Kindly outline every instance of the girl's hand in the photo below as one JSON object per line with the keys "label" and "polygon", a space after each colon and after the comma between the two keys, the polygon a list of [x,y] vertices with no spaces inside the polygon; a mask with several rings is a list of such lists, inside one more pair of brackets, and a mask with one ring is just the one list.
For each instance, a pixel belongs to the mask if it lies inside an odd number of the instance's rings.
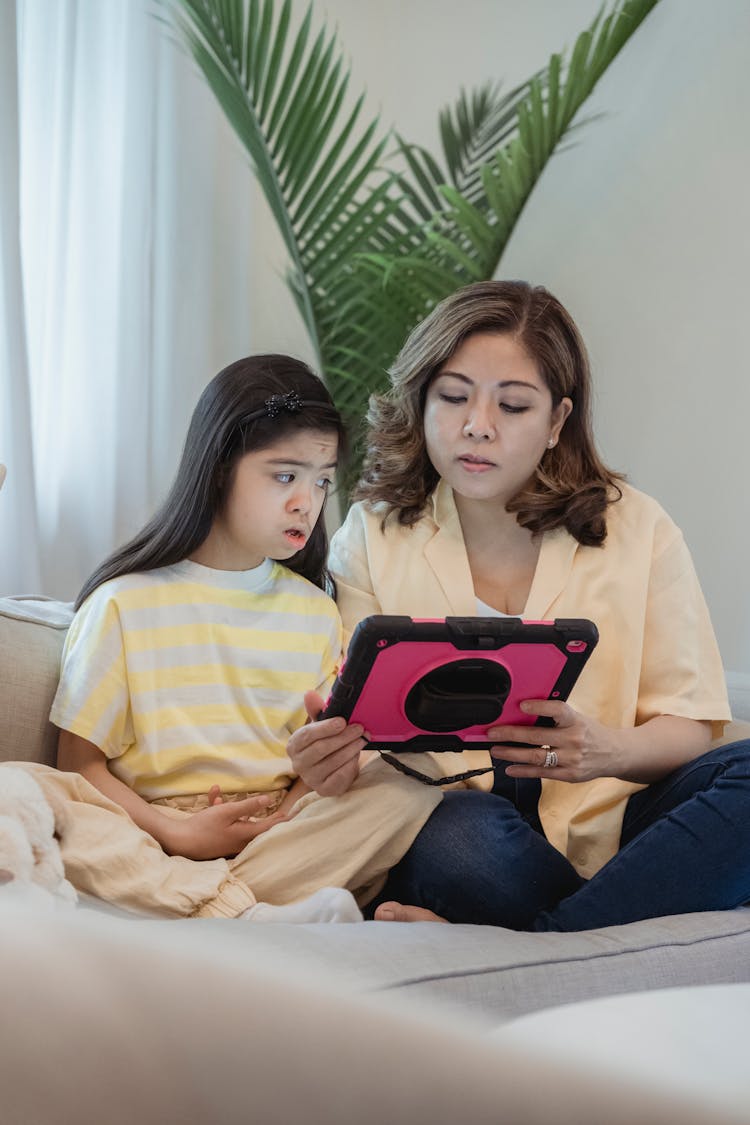
{"label": "girl's hand", "polygon": [[366,747],[363,727],[359,724],[348,725],[343,718],[337,717],[318,721],[316,717],[325,705],[322,697],[311,690],[304,695],[305,706],[311,720],[308,724],[294,732],[287,745],[287,751],[295,770],[308,786],[322,796],[338,796],[349,790],[359,773],[360,752]]}
{"label": "girl's hand", "polygon": [[[487,736],[492,742],[534,742],[534,747],[512,747],[505,745],[492,747],[491,757],[512,763],[505,771],[508,776],[522,778],[553,778],[560,781],[581,782],[604,776],[621,776],[621,759],[618,732],[577,712],[565,702],[530,700],[521,704],[521,710],[530,715],[551,717],[554,721],[554,727],[531,727],[518,725],[496,726],[488,729]],[[548,747],[557,754],[557,764],[553,767],[544,767]]]}
{"label": "girl's hand", "polygon": [[205,860],[234,857],[251,841],[275,825],[288,819],[284,814],[277,813],[256,821],[248,819],[262,813],[271,803],[273,798],[267,795],[256,795],[236,801],[223,801],[218,787],[212,787],[208,798],[214,803],[184,819],[170,820],[161,834],[161,843],[167,853],[195,860]]}

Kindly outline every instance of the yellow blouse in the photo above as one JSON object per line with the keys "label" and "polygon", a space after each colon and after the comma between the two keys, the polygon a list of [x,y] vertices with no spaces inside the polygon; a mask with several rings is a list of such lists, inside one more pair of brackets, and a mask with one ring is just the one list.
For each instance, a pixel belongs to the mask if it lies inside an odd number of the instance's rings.
{"label": "yellow blouse", "polygon": [[[614,728],[628,728],[661,714],[713,721],[715,738],[731,717],[720,655],[703,595],[682,533],[655,500],[624,484],[622,498],[608,508],[605,546],[583,547],[563,528],[544,534],[524,617],[535,620],[583,616],[595,622],[601,637],[570,697],[572,707]],[[391,516],[382,532],[383,509],[354,504],[331,543],[330,566],[337,584],[337,599],[347,636],[362,618],[372,613],[407,614],[415,617],[476,616],[476,597],[452,489],[440,482],[422,519],[412,528],[401,527]],[[574,784],[543,779],[539,812],[548,840],[565,854],[584,877],[590,877],[617,852],[626,799],[643,786],[610,777]],[[460,772],[488,755],[473,750],[462,755],[436,754],[440,773]]]}

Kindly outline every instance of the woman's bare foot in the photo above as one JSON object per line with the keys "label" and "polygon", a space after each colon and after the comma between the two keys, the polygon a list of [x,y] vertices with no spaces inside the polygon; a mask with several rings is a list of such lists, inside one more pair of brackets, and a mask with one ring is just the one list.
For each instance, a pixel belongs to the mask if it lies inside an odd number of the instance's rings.
{"label": "woman's bare foot", "polygon": [[377,907],[374,914],[374,920],[404,922],[412,922],[425,921],[447,923],[446,919],[427,909],[393,902],[386,902]]}

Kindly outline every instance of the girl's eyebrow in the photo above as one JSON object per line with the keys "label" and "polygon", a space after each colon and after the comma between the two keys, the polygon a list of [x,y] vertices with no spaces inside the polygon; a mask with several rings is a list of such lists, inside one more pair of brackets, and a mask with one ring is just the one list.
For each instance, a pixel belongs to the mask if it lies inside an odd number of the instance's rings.
{"label": "girl's eyebrow", "polygon": [[[539,388],[532,383],[522,380],[515,379],[513,380],[500,380],[494,385],[500,388],[504,388],[514,386],[519,386],[526,387],[539,393]],[[473,387],[474,382],[471,378],[462,373],[448,370],[442,370],[438,372],[438,377],[447,376],[461,381]]]}
{"label": "girl's eyebrow", "polygon": [[336,469],[339,461],[335,460],[320,466],[308,461],[294,459],[292,458],[269,458],[267,462],[270,465],[280,465],[310,469]]}

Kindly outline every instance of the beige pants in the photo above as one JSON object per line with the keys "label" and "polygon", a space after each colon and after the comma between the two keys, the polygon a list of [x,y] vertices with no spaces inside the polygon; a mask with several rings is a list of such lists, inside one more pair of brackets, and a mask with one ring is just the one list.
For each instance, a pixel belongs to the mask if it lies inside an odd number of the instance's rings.
{"label": "beige pants", "polygon": [[[167,855],[153,838],[137,826],[126,812],[78,774],[60,771],[35,763],[12,763],[31,772],[54,807],[64,810],[60,846],[68,880],[79,890],[125,908],[176,917],[196,915],[234,917],[258,901],[284,904],[301,900],[325,885],[351,889],[362,906],[380,890],[388,870],[404,855],[443,794],[397,772],[377,757],[366,764],[351,789],[340,797],[322,797],[309,792],[294,805],[292,819],[278,824],[249,843],[235,858],[198,861]],[[190,816],[190,811],[164,807],[163,812],[176,816]]]}

